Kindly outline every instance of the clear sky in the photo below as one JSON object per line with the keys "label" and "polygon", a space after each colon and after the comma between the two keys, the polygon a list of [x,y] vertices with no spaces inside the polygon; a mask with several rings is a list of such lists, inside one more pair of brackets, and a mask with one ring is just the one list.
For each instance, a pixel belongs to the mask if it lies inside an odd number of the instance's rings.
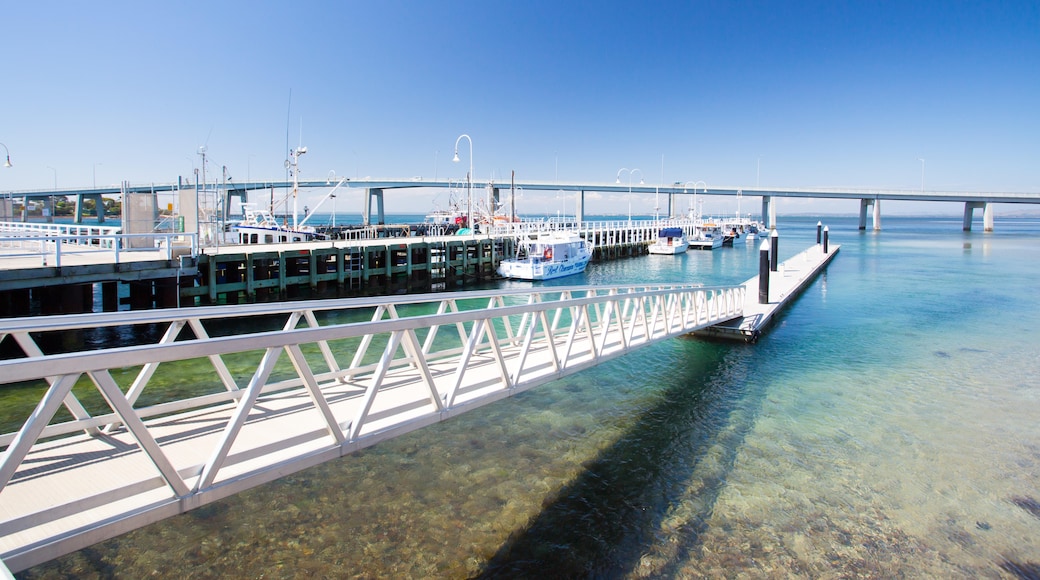
{"label": "clear sky", "polygon": [[[461,163],[451,163],[455,141],[464,132],[472,138],[476,179],[508,183],[511,170],[519,180],[613,182],[620,168],[639,168],[647,183],[703,180],[711,186],[921,188],[922,173],[928,190],[1040,191],[1040,2],[840,2],[615,2],[507,1],[237,2],[56,2],[5,2],[0,20],[3,84],[0,94],[0,141],[8,146],[14,167],[0,170],[0,190],[59,187],[173,181],[200,166],[199,145],[207,146],[209,176],[226,166],[235,180],[284,179],[285,142],[310,148],[301,161],[301,177],[320,180],[334,170],[339,177],[464,178],[469,164],[468,142],[460,145]],[[780,210],[857,212],[856,202],[783,200]],[[419,196],[387,196],[387,212],[422,213],[432,207],[432,192]],[[587,202],[589,212],[625,211],[627,200],[598,197]],[[557,205],[552,194],[527,194],[520,213]],[[715,197],[705,209],[727,208],[734,200]]]}

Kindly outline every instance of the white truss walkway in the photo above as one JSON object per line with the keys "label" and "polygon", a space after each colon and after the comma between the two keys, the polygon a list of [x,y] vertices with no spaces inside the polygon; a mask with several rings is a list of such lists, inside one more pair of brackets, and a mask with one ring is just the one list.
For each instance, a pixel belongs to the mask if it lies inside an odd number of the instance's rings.
{"label": "white truss walkway", "polygon": [[[594,365],[650,343],[688,333],[741,316],[745,299],[745,285],[728,287],[666,286],[560,287],[541,290],[507,290],[13,319],[0,321],[0,340],[16,340],[27,357],[0,362],[0,386],[38,385],[41,397],[35,410],[13,419],[24,426],[0,439],[0,559],[15,572],[133,529],[478,407]],[[110,337],[142,325],[165,332],[155,344],[44,355],[38,344],[42,332],[106,333]]]}

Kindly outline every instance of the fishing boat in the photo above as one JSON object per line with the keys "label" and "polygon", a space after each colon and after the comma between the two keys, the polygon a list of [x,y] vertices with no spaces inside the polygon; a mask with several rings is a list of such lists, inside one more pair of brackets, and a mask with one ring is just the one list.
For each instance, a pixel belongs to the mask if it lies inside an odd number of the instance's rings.
{"label": "fishing boat", "polygon": [[576,232],[558,231],[549,231],[526,235],[518,239],[516,257],[502,261],[498,269],[499,275],[505,278],[525,280],[547,280],[583,273],[592,255],[593,247],[592,243],[580,237]]}
{"label": "fishing boat", "polygon": [[270,211],[258,208],[255,204],[242,204],[243,218],[238,224],[232,225],[231,230],[235,238],[235,242],[241,244],[264,244],[290,242],[304,242],[324,239],[323,235],[318,233],[313,227],[307,226],[290,227],[287,220],[280,224]]}
{"label": "fishing boat", "polygon": [[658,237],[656,241],[648,247],[649,254],[664,255],[678,255],[686,252],[689,248],[689,243],[682,229],[677,227],[662,228],[658,233]]}
{"label": "fishing boat", "polygon": [[713,250],[722,246],[724,239],[723,235],[717,229],[704,229],[696,228],[695,234],[688,239],[689,248],[699,250]]}
{"label": "fishing boat", "polygon": [[298,221],[298,192],[299,188],[298,177],[298,157],[308,152],[306,147],[299,147],[289,152],[290,159],[286,161],[286,166],[291,172],[293,178],[292,199],[292,223],[290,224],[286,216],[280,224],[273,214],[273,209],[264,210],[254,204],[246,203],[242,204],[244,218],[237,224],[232,225],[230,229],[238,244],[261,244],[291,242],[304,242],[327,239],[327,236],[311,226],[305,225],[316,213],[317,209],[328,200],[335,198],[335,192],[348,180],[344,176],[319,202],[312,211],[304,210],[305,216],[302,221]]}

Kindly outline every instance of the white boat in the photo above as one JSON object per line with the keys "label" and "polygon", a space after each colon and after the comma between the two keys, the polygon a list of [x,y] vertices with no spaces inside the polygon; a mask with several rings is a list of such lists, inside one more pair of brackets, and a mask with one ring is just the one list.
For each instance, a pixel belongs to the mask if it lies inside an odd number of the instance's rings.
{"label": "white boat", "polygon": [[665,255],[678,255],[686,252],[689,248],[689,243],[682,229],[677,227],[671,227],[667,228],[663,228],[659,231],[657,240],[647,248],[650,254]]}
{"label": "white boat", "polygon": [[[273,210],[263,210],[254,204],[246,203],[242,204],[244,218],[237,224],[232,225],[230,229],[235,238],[234,242],[242,244],[263,244],[293,242],[304,242],[327,239],[327,236],[319,232],[313,227],[304,225],[316,213],[305,209],[305,218],[298,222],[298,164],[299,156],[307,152],[307,147],[298,147],[289,152],[290,159],[286,161],[286,168],[290,169],[293,179],[292,200],[292,224],[286,216],[280,224],[273,214]],[[319,202],[315,210],[332,197],[348,178],[342,178]]]}
{"label": "white boat", "polygon": [[290,242],[304,242],[325,239],[313,227],[305,226],[298,226],[295,230],[287,223],[287,219],[280,225],[277,220],[269,211],[257,208],[255,204],[243,204],[243,218],[239,223],[232,226],[231,231],[235,238],[234,242],[241,244],[264,244]]}
{"label": "white boat", "polygon": [[720,232],[714,229],[705,230],[698,227],[695,235],[691,237],[688,241],[690,249],[705,250],[713,250],[723,246],[724,237]]}
{"label": "white boat", "polygon": [[505,278],[528,280],[546,280],[583,273],[592,255],[593,247],[592,242],[582,239],[576,232],[551,231],[527,235],[518,240],[516,258],[503,260],[500,264],[498,270],[499,275]]}

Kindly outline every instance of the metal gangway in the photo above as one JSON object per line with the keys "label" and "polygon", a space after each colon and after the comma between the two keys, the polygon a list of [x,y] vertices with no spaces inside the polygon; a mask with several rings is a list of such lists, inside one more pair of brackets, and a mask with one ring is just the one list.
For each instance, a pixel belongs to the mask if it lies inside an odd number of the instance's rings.
{"label": "metal gangway", "polygon": [[[7,422],[22,427],[0,437],[0,559],[16,572],[108,538],[485,405],[633,351],[639,347],[742,316],[746,286],[625,285],[509,289],[400,296],[77,315],[0,320],[0,340],[14,340],[26,356],[0,361],[0,386],[39,390],[39,404]],[[96,342],[102,336],[111,343],[134,339],[139,343],[98,349],[77,345]],[[64,352],[43,352],[47,337],[73,337],[59,341]]]}

